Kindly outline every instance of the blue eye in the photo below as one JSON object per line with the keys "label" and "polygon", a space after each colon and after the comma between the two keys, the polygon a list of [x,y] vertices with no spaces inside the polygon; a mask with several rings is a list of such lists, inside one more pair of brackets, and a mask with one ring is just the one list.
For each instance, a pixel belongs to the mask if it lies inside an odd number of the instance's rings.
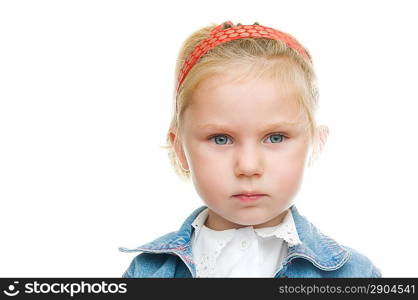
{"label": "blue eye", "polygon": [[210,139],[212,140],[214,139],[216,144],[221,145],[227,144],[226,143],[226,142],[228,138],[226,135],[218,135],[214,136]]}
{"label": "blue eye", "polygon": [[[285,137],[283,135],[279,134],[272,134],[274,135],[270,135],[269,137],[271,141],[275,141],[272,143],[282,142]],[[278,137],[280,138],[277,138]]]}
{"label": "blue eye", "polygon": [[[214,140],[216,144],[221,145],[226,145],[229,138],[227,135],[223,135],[223,134],[221,135],[216,135],[210,138],[210,140]],[[270,141],[273,143],[282,143],[285,138],[285,136],[281,134],[273,134],[269,136]]]}

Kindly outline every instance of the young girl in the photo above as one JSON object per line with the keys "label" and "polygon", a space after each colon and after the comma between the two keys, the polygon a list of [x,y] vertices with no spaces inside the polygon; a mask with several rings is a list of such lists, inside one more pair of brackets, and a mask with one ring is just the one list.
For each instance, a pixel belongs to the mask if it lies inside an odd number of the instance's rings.
{"label": "young girl", "polygon": [[177,61],[173,116],[167,138],[170,159],[180,178],[191,180],[205,205],[193,211],[177,231],[169,233],[145,245],[133,249],[119,248],[125,252],[139,252],[122,277],[381,277],[381,273],[368,258],[351,248],[339,244],[331,238],[323,234],[298,211],[292,202],[301,184],[306,165],[310,166],[324,145],[328,133],[327,126],[316,126],[314,114],[319,103],[312,60],[308,51],[291,35],[256,23],[252,25],[233,24],[229,21],[222,24],[202,28],[194,33],[184,42]]}

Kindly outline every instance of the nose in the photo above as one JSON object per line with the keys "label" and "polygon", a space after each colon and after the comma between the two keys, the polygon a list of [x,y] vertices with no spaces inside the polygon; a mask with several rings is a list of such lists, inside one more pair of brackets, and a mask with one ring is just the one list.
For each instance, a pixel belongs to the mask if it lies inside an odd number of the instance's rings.
{"label": "nose", "polygon": [[257,148],[257,145],[247,144],[237,148],[236,158],[234,171],[236,176],[248,176],[261,175],[263,172],[263,167],[262,156],[260,152],[261,150]]}

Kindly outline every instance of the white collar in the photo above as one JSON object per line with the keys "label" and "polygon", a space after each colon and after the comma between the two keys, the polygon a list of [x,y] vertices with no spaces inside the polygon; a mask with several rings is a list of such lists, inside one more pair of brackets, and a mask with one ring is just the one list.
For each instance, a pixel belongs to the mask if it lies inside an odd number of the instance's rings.
{"label": "white collar", "polygon": [[257,228],[254,229],[253,226],[249,226],[238,229],[230,229],[226,230],[218,231],[213,230],[205,226],[204,224],[208,216],[209,208],[206,208],[196,217],[192,224],[195,229],[195,237],[199,233],[201,228],[204,227],[208,230],[217,235],[218,238],[224,240],[226,243],[230,241],[237,230],[243,231],[252,230],[260,236],[264,238],[272,236],[283,239],[291,246],[297,245],[302,243],[299,238],[293,218],[291,211],[287,209],[287,213],[280,224],[271,227]]}

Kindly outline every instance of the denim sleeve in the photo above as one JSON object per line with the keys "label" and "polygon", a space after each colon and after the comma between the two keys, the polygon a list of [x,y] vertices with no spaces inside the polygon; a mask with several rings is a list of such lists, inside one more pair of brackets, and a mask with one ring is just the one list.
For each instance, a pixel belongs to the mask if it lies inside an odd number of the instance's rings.
{"label": "denim sleeve", "polygon": [[135,273],[136,263],[136,259],[133,259],[128,267],[124,273],[123,272],[122,278],[131,278],[135,276],[133,276]]}
{"label": "denim sleeve", "polygon": [[373,265],[372,273],[370,277],[375,278],[382,278],[382,274],[380,269],[374,266]]}
{"label": "denim sleeve", "polygon": [[[154,275],[158,277],[155,273],[159,270],[169,257],[175,257],[172,255],[168,255],[149,253],[141,253],[135,256],[127,269],[122,276],[124,278],[136,278],[153,277]],[[173,266],[171,263],[169,266]]]}
{"label": "denim sleeve", "polygon": [[131,276],[130,276],[128,271],[130,270],[128,269],[123,273],[122,278],[131,278]]}

